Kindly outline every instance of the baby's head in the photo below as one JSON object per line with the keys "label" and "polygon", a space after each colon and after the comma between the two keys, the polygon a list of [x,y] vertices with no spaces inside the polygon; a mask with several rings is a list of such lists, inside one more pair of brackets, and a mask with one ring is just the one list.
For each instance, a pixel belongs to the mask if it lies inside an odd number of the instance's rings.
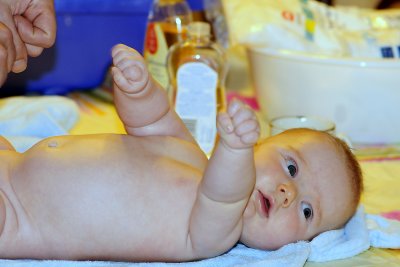
{"label": "baby's head", "polygon": [[271,250],[299,240],[309,240],[322,232],[342,227],[353,215],[358,205],[363,187],[361,169],[356,159],[345,142],[327,133],[306,129],[292,129],[266,139],[255,147],[256,185],[245,210],[243,220],[243,229],[240,241],[249,247]]}

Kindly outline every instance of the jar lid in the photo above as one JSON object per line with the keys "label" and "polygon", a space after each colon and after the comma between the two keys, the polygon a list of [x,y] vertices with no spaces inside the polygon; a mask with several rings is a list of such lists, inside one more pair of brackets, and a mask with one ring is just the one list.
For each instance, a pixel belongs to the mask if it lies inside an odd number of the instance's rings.
{"label": "jar lid", "polygon": [[206,22],[196,21],[191,23],[188,26],[188,33],[192,36],[209,36],[211,33],[211,29],[209,23]]}

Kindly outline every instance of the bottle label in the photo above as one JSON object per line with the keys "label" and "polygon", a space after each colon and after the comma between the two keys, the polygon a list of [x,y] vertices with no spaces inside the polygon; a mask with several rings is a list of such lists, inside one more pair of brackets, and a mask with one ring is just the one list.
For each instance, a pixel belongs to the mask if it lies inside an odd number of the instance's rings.
{"label": "bottle label", "polygon": [[203,63],[195,62],[189,62],[180,66],[177,72],[177,90],[175,104],[175,108],[177,113],[181,118],[200,146],[203,151],[209,156],[214,148],[217,132],[216,126],[217,100],[216,91],[218,83],[218,73],[207,65]]}
{"label": "bottle label", "polygon": [[147,28],[145,44],[144,59],[145,57],[148,67],[149,71],[153,77],[163,88],[167,89],[169,84],[169,80],[167,68],[167,56],[169,48],[163,31],[160,23],[149,23]]}

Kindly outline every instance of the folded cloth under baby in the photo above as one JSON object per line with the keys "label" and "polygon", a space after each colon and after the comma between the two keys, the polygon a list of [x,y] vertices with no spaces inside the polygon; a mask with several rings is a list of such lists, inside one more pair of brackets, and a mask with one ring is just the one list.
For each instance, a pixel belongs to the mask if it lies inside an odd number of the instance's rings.
{"label": "folded cloth under baby", "polygon": [[302,241],[289,244],[275,251],[265,251],[249,248],[241,244],[237,244],[236,246],[226,253],[217,257],[193,262],[179,263],[165,263],[161,262],[147,263],[114,262],[102,261],[66,261],[32,260],[0,260],[0,266],[19,267],[112,267],[138,267],[142,266],[153,267],[181,267],[182,265],[192,267],[229,267],[233,266],[242,267],[262,267],[266,266],[271,267],[301,267],[308,261],[322,262],[349,258],[358,255],[371,247],[400,249],[400,221],[386,219],[377,215],[369,215],[364,213],[363,207],[360,207],[357,212],[349,222],[342,229],[329,231],[322,233],[310,242]]}
{"label": "folded cloth under baby", "polygon": [[40,140],[49,136],[64,135],[75,125],[79,117],[79,111],[75,102],[67,97],[57,96],[41,96],[33,97],[19,96],[15,97],[5,98],[0,101],[0,135],[4,136],[13,144],[17,151],[22,152]]}

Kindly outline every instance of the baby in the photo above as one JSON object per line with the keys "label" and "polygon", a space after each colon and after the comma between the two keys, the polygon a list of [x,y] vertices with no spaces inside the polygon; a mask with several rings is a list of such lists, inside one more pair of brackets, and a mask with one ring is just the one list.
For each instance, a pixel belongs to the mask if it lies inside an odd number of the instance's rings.
{"label": "baby", "polygon": [[112,49],[115,103],[119,115],[125,126],[127,135],[107,134],[51,137],[40,142],[23,154],[17,153],[3,137],[0,144],[0,258],[81,259],[140,261],[188,261],[217,256],[227,251],[239,241],[250,247],[269,250],[300,240],[309,240],[321,232],[342,227],[352,215],[358,204],[362,185],[360,168],[347,146],[337,138],[325,133],[304,129],[291,130],[269,138],[258,144],[259,126],[254,112],[238,101],[230,102],[226,113],[218,114],[217,125],[220,137],[209,161],[169,104],[165,91],[151,78],[139,53],[125,45],[117,45]]}

